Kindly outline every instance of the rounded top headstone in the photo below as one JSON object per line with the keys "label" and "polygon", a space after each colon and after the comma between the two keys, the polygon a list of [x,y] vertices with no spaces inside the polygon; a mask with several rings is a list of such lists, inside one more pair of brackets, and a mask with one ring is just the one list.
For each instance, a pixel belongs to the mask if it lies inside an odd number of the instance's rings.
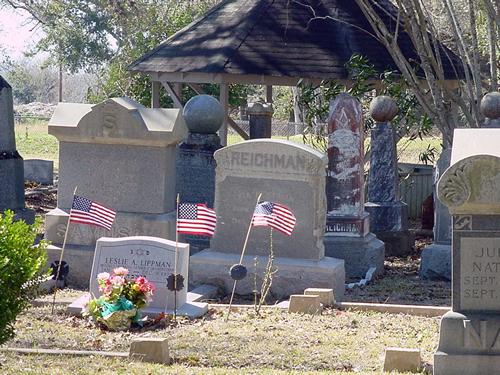
{"label": "rounded top headstone", "polygon": [[255,102],[251,103],[249,103],[247,109],[247,113],[251,115],[272,115],[273,113],[273,107],[271,103]]}
{"label": "rounded top headstone", "polygon": [[378,96],[374,98],[370,104],[370,109],[369,107],[371,117],[377,122],[388,122],[394,119],[397,114],[399,110],[397,105],[395,101],[391,97],[387,96]]}
{"label": "rounded top headstone", "polygon": [[500,92],[493,92],[487,94],[483,97],[481,101],[480,108],[484,116],[491,119],[496,119],[500,118]]}
{"label": "rounded top headstone", "polygon": [[224,120],[224,111],[222,106],[218,100],[209,95],[197,95],[189,100],[184,107],[183,114],[184,119],[189,131],[193,133],[211,134],[217,132],[223,124]]}

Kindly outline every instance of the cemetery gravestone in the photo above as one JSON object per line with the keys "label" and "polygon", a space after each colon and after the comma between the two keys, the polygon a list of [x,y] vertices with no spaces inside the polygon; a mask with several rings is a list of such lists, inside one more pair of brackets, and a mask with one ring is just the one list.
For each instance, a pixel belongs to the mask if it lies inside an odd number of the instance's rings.
{"label": "cemetery gravestone", "polygon": [[[216,133],[222,125],[224,120],[224,111],[217,99],[207,95],[199,95],[190,99],[184,107],[183,116],[189,131],[187,138],[178,147],[176,166],[176,189],[182,203],[205,203],[209,208],[213,207],[215,190],[215,165],[214,152],[222,147],[219,137]],[[182,235],[182,240],[190,244],[190,250],[192,254],[209,247],[210,243],[209,238],[193,235]]]}
{"label": "cemetery gravestone", "polygon": [[[97,241],[90,280],[90,295],[94,297],[100,297],[97,280],[97,275],[103,272],[112,273],[114,268],[123,267],[129,270],[129,278],[143,276],[155,285],[156,289],[151,302],[140,312],[144,315],[156,315],[163,312],[172,314],[175,306],[174,292],[168,290],[166,285],[167,277],[175,271],[175,260],[177,256],[177,271],[184,279],[184,288],[177,292],[177,314],[193,317],[201,316],[208,311],[207,303],[187,302],[188,271],[189,259],[189,244],[179,243],[176,250],[175,242],[159,238],[140,236],[135,237],[115,238],[101,238]],[[74,303],[70,309],[73,311],[88,301],[89,295]]]}
{"label": "cemetery gravestone", "polygon": [[25,208],[24,189],[24,171],[23,160],[16,149],[14,125],[12,88],[0,75],[0,182],[0,214],[7,210],[12,210],[15,215],[15,219],[21,219],[29,223],[33,223],[34,219],[34,211]]}
{"label": "cemetery gravestone", "polygon": [[[421,256],[421,260],[420,277],[424,279],[451,280],[451,234],[452,230],[451,225],[451,216],[448,209],[438,198],[434,199],[434,239],[433,243],[424,249]],[[449,166],[451,159],[451,149],[445,149],[441,154],[436,164],[434,172],[434,196],[437,198],[437,183],[440,177]]]}
{"label": "cemetery gravestone", "polygon": [[369,269],[375,267],[375,274],[383,273],[384,251],[384,244],[370,232],[369,221],[369,215],[364,209],[364,153],[363,130],[363,118],[361,105],[356,99],[347,94],[340,94],[335,100],[330,103],[330,113],[328,123],[328,165],[326,183],[326,192],[328,211],[326,217],[326,233],[324,237],[325,255],[331,257],[344,259],[347,278],[363,278]]}
{"label": "cemetery gravestone", "polygon": [[[217,226],[215,235],[211,241],[211,248],[191,256],[190,280],[195,284],[210,283],[223,286],[230,291],[234,282],[229,275],[229,269],[233,264],[238,263],[247,231],[259,193],[263,193],[261,200],[280,203],[290,208],[297,218],[295,229],[290,237],[277,232],[273,234],[274,264],[279,270],[274,276],[271,292],[280,297],[301,292],[308,287],[333,288],[340,299],[344,292],[344,261],[324,256],[324,247],[322,241],[325,226],[326,206],[324,191],[326,157],[310,147],[286,141],[270,140],[251,140],[217,150],[215,154],[217,164],[216,175],[215,210],[217,214]],[[250,273],[255,273],[254,258],[257,257],[257,278],[261,278],[268,261],[270,228],[260,227],[253,227],[243,262]],[[249,275],[243,280],[237,283],[236,294],[251,294],[254,288],[253,275]]]}
{"label": "cemetery gravestone", "polygon": [[497,374],[500,367],[500,266],[500,153],[498,147],[500,136],[500,129],[456,129],[454,135],[454,141],[450,166],[438,182],[438,197],[450,210],[452,217],[452,310],[444,315],[441,321],[439,345],[434,357],[434,374],[439,375],[457,374],[472,375]]}
{"label": "cemetery gravestone", "polygon": [[391,256],[402,256],[409,255],[414,245],[414,238],[408,228],[408,206],[399,198],[399,180],[396,150],[395,135],[390,121],[398,114],[398,108],[396,104],[389,96],[378,96],[370,103],[370,112],[377,125],[371,130],[371,149],[368,194],[368,201],[365,206],[370,215],[370,227],[377,237],[385,243],[385,254]]}
{"label": "cemetery gravestone", "polygon": [[89,279],[93,253],[97,239],[104,236],[123,237],[134,235],[145,235],[163,238],[175,238],[175,156],[177,143],[186,136],[186,127],[179,109],[153,109],[147,108],[127,98],[115,98],[96,105],[59,103],[49,123],[49,133],[59,139],[59,180],[57,208],[46,214],[46,238],[53,243],[48,252],[51,261],[59,257],[59,249],[63,241],[73,197],[74,188],[78,187],[77,194],[102,204],[117,211],[115,222],[111,231],[88,225],[70,223],[65,255],[70,267],[68,283],[78,286],[86,286]]}
{"label": "cemetery gravestone", "polygon": [[52,185],[54,181],[53,168],[53,164],[54,164],[52,160],[32,159],[25,159],[24,162],[24,180],[46,185]]}
{"label": "cemetery gravestone", "polygon": [[273,108],[271,103],[264,103],[256,102],[254,103],[250,103],[247,109],[247,113],[249,117],[250,139],[267,138],[271,138],[272,134],[272,122]]}

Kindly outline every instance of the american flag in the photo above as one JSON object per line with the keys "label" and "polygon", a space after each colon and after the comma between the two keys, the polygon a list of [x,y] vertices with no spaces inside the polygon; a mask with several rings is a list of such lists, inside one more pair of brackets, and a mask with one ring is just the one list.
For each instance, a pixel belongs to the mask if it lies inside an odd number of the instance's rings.
{"label": "american flag", "polygon": [[199,235],[212,237],[214,233],[216,225],[216,215],[214,210],[209,208],[205,204],[181,203],[178,208],[177,229],[177,233]]}
{"label": "american flag", "polygon": [[291,235],[293,231],[296,222],[296,218],[290,209],[283,205],[276,203],[266,201],[257,203],[252,219],[252,226],[269,226],[287,235]]}
{"label": "american flag", "polygon": [[99,226],[111,230],[116,214],[114,210],[105,207],[89,199],[74,195],[73,202],[70,212],[70,222]]}

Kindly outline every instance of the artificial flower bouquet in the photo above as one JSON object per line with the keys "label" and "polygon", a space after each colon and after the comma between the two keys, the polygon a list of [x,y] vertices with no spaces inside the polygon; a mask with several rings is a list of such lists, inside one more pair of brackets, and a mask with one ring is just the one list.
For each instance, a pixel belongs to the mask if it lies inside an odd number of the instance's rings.
{"label": "artificial flower bouquet", "polygon": [[132,322],[138,322],[139,318],[139,309],[147,305],[150,301],[156,287],[144,277],[127,278],[129,271],[122,267],[114,269],[112,274],[105,272],[98,274],[97,279],[102,296],[89,301],[86,307],[85,315],[91,316],[94,321],[105,326],[111,330],[125,330],[130,328]]}

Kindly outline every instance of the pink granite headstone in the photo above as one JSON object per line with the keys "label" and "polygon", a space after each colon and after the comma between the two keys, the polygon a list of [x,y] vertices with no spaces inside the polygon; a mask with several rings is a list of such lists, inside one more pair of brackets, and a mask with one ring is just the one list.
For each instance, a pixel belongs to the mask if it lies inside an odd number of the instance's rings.
{"label": "pink granite headstone", "polygon": [[363,120],[362,107],[358,100],[348,94],[342,93],[330,105],[330,113],[328,121],[328,163],[326,188],[327,200],[327,225],[326,232],[343,236],[365,236],[369,231],[367,214],[364,210],[364,161]]}

